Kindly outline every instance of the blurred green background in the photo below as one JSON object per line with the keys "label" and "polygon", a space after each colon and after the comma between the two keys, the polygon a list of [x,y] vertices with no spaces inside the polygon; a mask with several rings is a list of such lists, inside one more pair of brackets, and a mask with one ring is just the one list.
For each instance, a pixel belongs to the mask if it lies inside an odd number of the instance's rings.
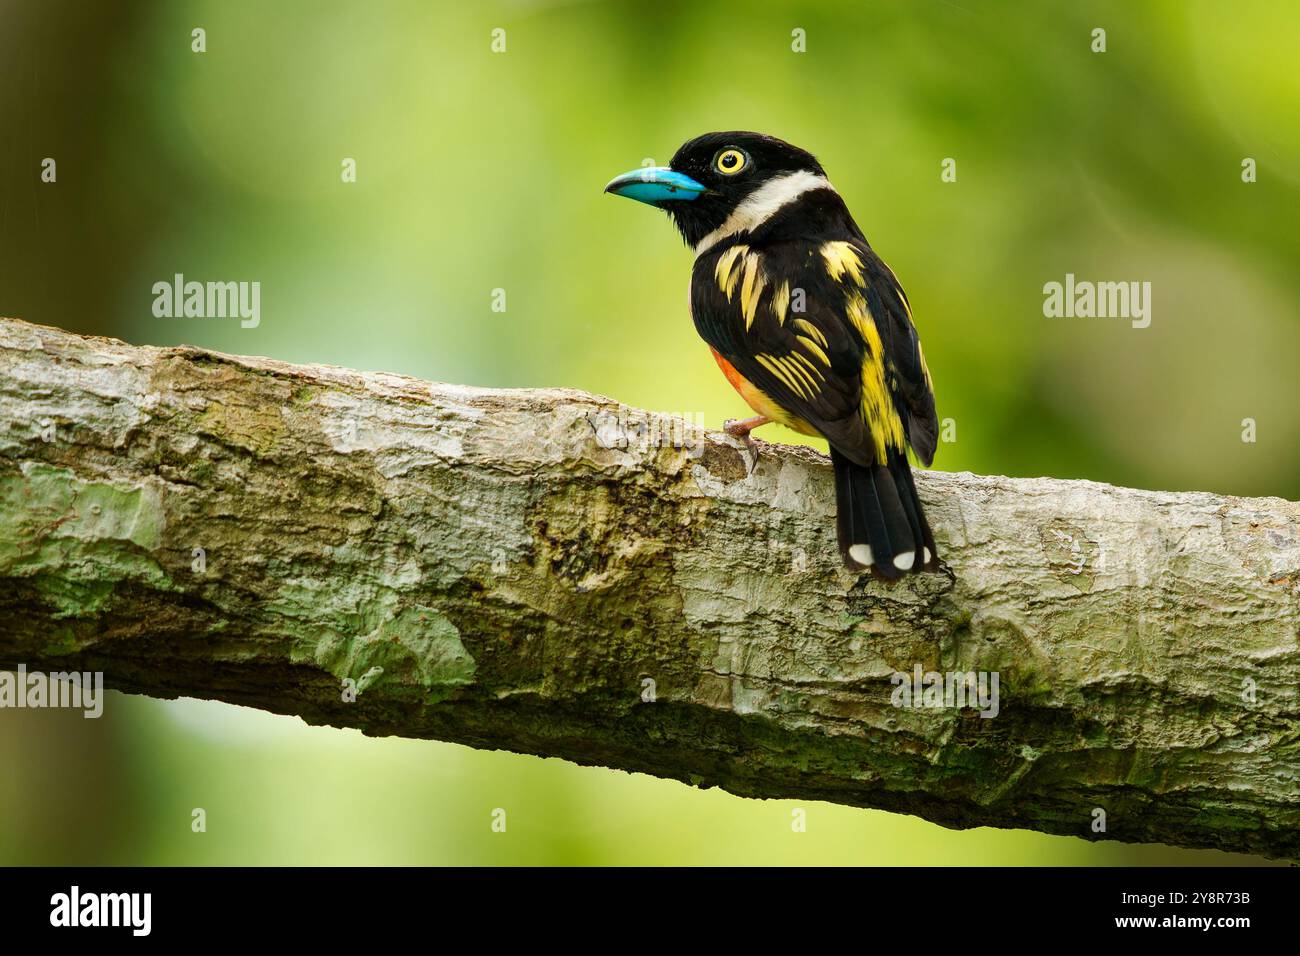
{"label": "blurred green background", "polygon": [[[1300,345],[1300,71],[1294,70],[1300,8],[1271,0],[1043,3],[936,0],[795,3],[321,2],[314,0],[106,3],[0,0],[0,314],[155,346],[179,343],[489,386],[568,385],[715,424],[746,412],[695,335],[684,304],[691,257],[661,213],[601,194],[607,179],[710,129],[768,131],[813,150],[911,296],[942,416],[957,426],[935,462],[943,470],[1088,478],[1140,487],[1300,498],[1300,407],[1293,382]],[[637,775],[423,741],[379,740],[206,701],[161,702],[112,694],[101,721],[70,714],[0,711],[0,863],[684,863],[1096,864],[1250,862],[1249,858],[993,830],[954,832],[911,818],[819,804],[749,801]],[[155,319],[151,285],[180,271],[188,278],[261,281],[261,326],[243,330],[236,319]],[[1042,286],[1070,272],[1082,279],[1152,282],[1152,326],[1134,330],[1125,319],[1045,319]],[[807,833],[791,832],[791,807],[808,806]],[[208,832],[191,833],[191,808],[206,808]],[[493,808],[507,808],[508,832],[490,832]],[[43,158],[57,159],[57,183],[39,181]],[[1256,159],[1259,182],[1242,183],[1243,158]],[[940,162],[956,159],[957,182],[940,182]],[[1091,52],[1093,28],[1107,30],[1107,52]],[[356,159],[357,183],[341,182],[341,162]],[[191,52],[193,28],[206,30],[206,53]],[[491,52],[492,29],[505,29],[506,52]],[[1257,422],[1257,442],[1242,441],[1244,418]],[[806,53],[791,50],[794,29],[806,30]],[[490,310],[496,288],[506,289],[507,311]]]}

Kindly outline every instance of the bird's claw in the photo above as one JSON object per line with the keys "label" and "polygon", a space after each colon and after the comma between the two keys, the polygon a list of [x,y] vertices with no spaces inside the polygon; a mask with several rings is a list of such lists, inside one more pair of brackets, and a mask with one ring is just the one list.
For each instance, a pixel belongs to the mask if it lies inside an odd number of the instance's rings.
{"label": "bird's claw", "polygon": [[747,468],[747,477],[752,474],[756,466],[758,458],[758,451],[756,443],[752,435],[752,429],[745,420],[728,419],[723,422],[723,430],[728,436],[741,440],[745,446],[743,454],[746,460]]}

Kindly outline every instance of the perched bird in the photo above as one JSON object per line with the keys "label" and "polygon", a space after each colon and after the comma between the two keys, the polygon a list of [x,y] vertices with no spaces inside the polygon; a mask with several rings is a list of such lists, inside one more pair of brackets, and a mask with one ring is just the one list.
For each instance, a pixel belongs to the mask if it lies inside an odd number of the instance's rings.
{"label": "perched bird", "polygon": [[772,421],[827,440],[835,468],[838,545],[846,566],[889,580],[938,565],[937,550],[916,491],[907,456],[909,446],[922,463],[930,465],[936,448],[937,420],[932,386],[906,296],[894,274],[874,252],[813,154],[776,138],[750,131],[708,133],[683,144],[666,167],[644,167],[614,178],[605,191],[665,209],[695,254],[690,291],[692,318],[722,371],[758,416],[726,425],[729,434],[749,440],[749,430]]}

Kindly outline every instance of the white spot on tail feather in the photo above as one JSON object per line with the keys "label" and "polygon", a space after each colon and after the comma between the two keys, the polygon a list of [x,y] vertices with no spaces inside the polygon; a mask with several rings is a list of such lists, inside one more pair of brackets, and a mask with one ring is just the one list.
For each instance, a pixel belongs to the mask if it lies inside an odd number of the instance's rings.
{"label": "white spot on tail feather", "polygon": [[869,545],[863,544],[856,544],[849,547],[849,555],[851,559],[864,566],[871,566],[874,562],[872,551]]}
{"label": "white spot on tail feather", "polygon": [[913,566],[915,562],[916,552],[913,550],[900,553],[894,557],[893,562],[894,566],[898,569],[904,571],[910,570]]}

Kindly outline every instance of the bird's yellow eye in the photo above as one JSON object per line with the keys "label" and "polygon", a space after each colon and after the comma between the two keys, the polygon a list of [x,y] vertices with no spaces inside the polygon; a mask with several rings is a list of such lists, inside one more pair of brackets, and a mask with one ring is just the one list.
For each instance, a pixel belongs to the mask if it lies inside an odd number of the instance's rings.
{"label": "bird's yellow eye", "polygon": [[735,148],[729,148],[720,152],[714,161],[717,171],[725,175],[733,175],[744,169],[747,164],[747,158],[744,152]]}

